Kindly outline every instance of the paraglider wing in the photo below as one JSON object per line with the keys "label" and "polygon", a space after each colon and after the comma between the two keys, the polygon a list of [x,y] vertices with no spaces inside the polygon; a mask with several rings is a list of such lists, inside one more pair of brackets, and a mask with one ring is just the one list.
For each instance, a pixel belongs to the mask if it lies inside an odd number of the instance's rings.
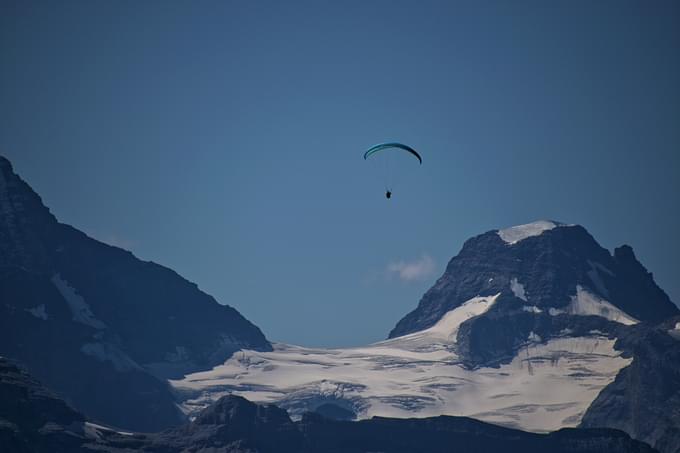
{"label": "paraglider wing", "polygon": [[364,155],[364,159],[369,159],[367,158],[381,151],[386,150],[391,148],[400,149],[405,151],[411,154],[416,157],[422,165],[422,159],[418,152],[413,149],[410,146],[394,142],[396,143],[384,143],[375,145],[366,151]]}

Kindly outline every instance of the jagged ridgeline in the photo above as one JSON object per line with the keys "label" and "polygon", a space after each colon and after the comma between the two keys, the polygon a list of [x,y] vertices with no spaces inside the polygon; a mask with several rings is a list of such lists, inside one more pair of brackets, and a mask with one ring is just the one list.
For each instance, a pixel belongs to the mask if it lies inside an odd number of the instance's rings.
{"label": "jagged ridgeline", "polygon": [[549,432],[567,427],[617,427],[667,453],[680,453],[680,320],[678,310],[635,257],[630,246],[618,247],[613,254],[599,245],[584,227],[540,220],[530,224],[487,232],[468,240],[414,311],[400,320],[385,341],[362,347],[328,350],[275,343],[273,352],[238,352],[220,368],[172,381],[172,385],[184,396],[183,408],[195,414],[227,389],[259,402],[275,402],[297,418],[312,409],[362,419],[378,416],[402,417],[448,415],[467,416],[493,423],[535,432]]}
{"label": "jagged ridgeline", "polygon": [[415,310],[399,321],[389,337],[395,337],[430,327],[446,313],[476,296],[501,293],[503,299],[510,302],[496,305],[487,317],[497,314],[509,313],[518,308],[530,307],[531,313],[596,315],[630,325],[639,321],[658,322],[678,314],[678,309],[655,283],[651,274],[636,260],[631,247],[625,245],[616,249],[613,254],[599,245],[585,229],[578,225],[567,225],[550,221],[539,221],[531,224],[487,232],[466,241],[461,251],[449,263],[444,273],[423,297]]}
{"label": "jagged ridgeline", "polygon": [[270,350],[271,346],[260,330],[230,306],[222,305],[171,270],[155,263],[139,260],[130,252],[99,242],[70,226],[58,222],[34,191],[14,172],[8,160],[0,156],[0,355],[16,359],[38,378],[88,416],[124,428],[142,430],[156,430],[179,423],[185,418],[177,409],[166,379],[187,372],[208,369],[226,360],[233,352],[242,348]]}
{"label": "jagged ridgeline", "polygon": [[[678,309],[626,245],[608,252],[581,226],[544,221],[488,232],[469,239],[414,310],[399,321],[386,340],[362,347],[329,350],[269,343],[259,329],[229,306],[223,306],[171,270],[95,240],[55,219],[34,191],[14,173],[8,161],[0,157],[0,354],[20,363],[68,404],[35,394],[48,403],[35,413],[8,404],[16,389],[0,394],[0,440],[36,436],[55,433],[54,443],[77,438],[106,451],[133,450],[180,451],[190,445],[221,443],[220,451],[355,451],[360,448],[382,451],[449,451],[424,439],[452,439],[490,448],[517,440],[517,451],[587,451],[651,451],[614,431],[560,430],[580,427],[617,428],[665,453],[680,453],[680,318]],[[154,436],[128,436],[96,426],[96,422],[137,431],[153,431],[184,423],[188,414],[197,420]],[[440,415],[467,416],[506,428],[448,418]],[[375,416],[405,418],[436,417],[421,421],[370,419]],[[236,397],[222,398],[226,392],[241,395],[264,407]],[[21,372],[13,370],[8,381],[21,380]],[[507,430],[519,429],[536,433],[556,432],[548,436]],[[252,432],[270,433],[254,440]],[[326,416],[304,415],[313,410]],[[279,449],[271,450],[270,439]]]}

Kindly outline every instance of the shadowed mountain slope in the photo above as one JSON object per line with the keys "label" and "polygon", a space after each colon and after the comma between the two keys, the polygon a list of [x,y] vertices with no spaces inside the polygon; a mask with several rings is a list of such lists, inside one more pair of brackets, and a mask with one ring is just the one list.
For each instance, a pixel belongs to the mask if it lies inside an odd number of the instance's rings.
{"label": "shadowed mountain slope", "polygon": [[242,348],[269,350],[271,346],[260,330],[231,307],[222,305],[170,269],[151,262],[141,261],[128,251],[99,242],[70,226],[59,223],[43,204],[40,198],[13,170],[9,162],[0,156],[0,354],[21,361],[35,375],[89,416],[119,426],[132,429],[155,430],[182,422],[164,378],[211,367],[224,361],[235,351]]}

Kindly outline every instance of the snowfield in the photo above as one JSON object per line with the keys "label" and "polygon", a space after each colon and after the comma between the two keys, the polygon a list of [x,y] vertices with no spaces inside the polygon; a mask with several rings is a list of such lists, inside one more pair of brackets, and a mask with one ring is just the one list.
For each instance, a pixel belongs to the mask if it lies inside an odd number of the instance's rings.
{"label": "snowfield", "polygon": [[504,241],[510,245],[515,244],[527,238],[540,235],[544,232],[562,226],[570,226],[556,222],[544,220],[540,220],[528,224],[520,225],[498,230],[497,233]]}
{"label": "snowfield", "polygon": [[633,325],[639,323],[639,321],[613,305],[607,301],[590,292],[578,284],[576,287],[576,293],[572,298],[570,303],[566,309],[560,309],[550,308],[549,313],[554,316],[565,313],[580,316],[599,316],[612,321],[627,325]]}
{"label": "snowfield", "polygon": [[456,338],[459,327],[464,321],[487,311],[496,301],[497,296],[475,297],[448,313],[436,324],[429,329],[362,347],[339,349],[315,349],[275,343],[273,352],[245,350],[236,353],[225,363],[209,371],[191,374],[170,382],[182,399],[181,408],[191,416],[225,394],[234,393],[256,402],[278,404],[296,417],[325,403],[332,403],[355,412],[358,418],[377,416],[402,417],[425,417],[446,414],[472,417],[489,422],[536,432],[545,432],[578,425],[584,412],[603,387],[609,384],[622,368],[630,364],[631,359],[623,358],[613,347],[615,341],[593,332],[590,336],[557,338],[544,343],[535,334],[511,362],[498,368],[465,369],[456,354]]}

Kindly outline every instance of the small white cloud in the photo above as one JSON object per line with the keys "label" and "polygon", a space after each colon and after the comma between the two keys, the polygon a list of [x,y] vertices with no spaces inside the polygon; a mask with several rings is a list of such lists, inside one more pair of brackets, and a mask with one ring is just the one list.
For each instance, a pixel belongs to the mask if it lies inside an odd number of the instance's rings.
{"label": "small white cloud", "polygon": [[435,270],[435,263],[432,257],[424,253],[420,258],[409,262],[405,261],[392,262],[388,264],[387,269],[388,275],[395,274],[403,281],[407,282],[425,280],[433,274]]}

